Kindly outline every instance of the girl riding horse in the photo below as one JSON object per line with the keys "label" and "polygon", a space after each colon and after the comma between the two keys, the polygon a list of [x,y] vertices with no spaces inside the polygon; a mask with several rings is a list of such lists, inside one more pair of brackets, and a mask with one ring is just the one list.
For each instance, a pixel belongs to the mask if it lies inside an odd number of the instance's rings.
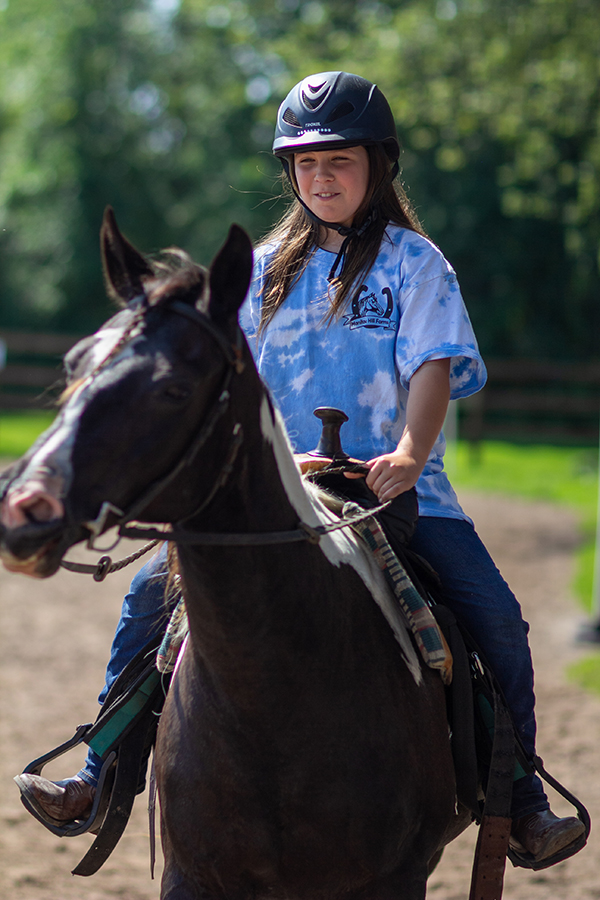
{"label": "girl riding horse", "polygon": [[[452,267],[424,232],[401,186],[393,184],[398,172],[399,144],[392,112],[382,92],[365,79],[342,71],[311,75],[293,88],[279,109],[272,151],[281,161],[294,196],[285,215],[257,250],[252,288],[241,318],[261,373],[277,402],[296,450],[305,451],[315,446],[312,411],[319,406],[339,407],[349,413],[343,444],[352,457],[367,461],[366,485],[379,502],[391,500],[404,520],[402,504],[416,487],[419,516],[408,546],[431,564],[440,577],[444,600],[484,650],[504,691],[516,729],[529,755],[535,752],[533,673],[525,623],[519,605],[464,513],[443,469],[445,442],[441,431],[449,400],[468,396],[483,387],[486,373]],[[557,818],[551,811],[538,776],[530,773],[514,781],[511,848],[547,865],[576,850],[585,826],[576,818]],[[167,554],[163,548],[133,580],[114,641],[101,702],[114,679],[163,621]],[[56,783],[37,776],[21,776],[20,787],[55,822],[85,816],[92,802],[101,762],[91,750],[83,770],[76,776]]]}

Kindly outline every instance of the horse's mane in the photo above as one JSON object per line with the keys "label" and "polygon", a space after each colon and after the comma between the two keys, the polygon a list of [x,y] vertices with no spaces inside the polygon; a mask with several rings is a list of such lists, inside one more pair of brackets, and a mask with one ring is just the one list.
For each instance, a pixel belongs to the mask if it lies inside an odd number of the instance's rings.
{"label": "horse's mane", "polygon": [[[179,248],[173,247],[162,250],[154,257],[145,258],[151,274],[142,276],[142,284],[146,303],[136,311],[129,324],[124,330],[122,337],[98,367],[104,366],[121,348],[127,341],[136,325],[143,317],[145,308],[159,306],[166,302],[177,300],[192,301],[200,311],[206,312],[208,304],[208,285],[207,270],[193,261],[187,253]],[[58,399],[58,405],[62,406],[78,388],[83,379],[77,379],[65,388]],[[126,308],[128,304],[126,299],[117,295],[113,289],[108,292],[121,308]]]}
{"label": "horse's mane", "polygon": [[158,255],[147,260],[152,271],[152,275],[143,279],[143,284],[149,306],[158,306],[166,300],[189,299],[190,294],[196,294],[196,306],[204,312],[208,298],[208,288],[207,270],[193,261],[187,253],[179,248],[173,247],[161,251]]}

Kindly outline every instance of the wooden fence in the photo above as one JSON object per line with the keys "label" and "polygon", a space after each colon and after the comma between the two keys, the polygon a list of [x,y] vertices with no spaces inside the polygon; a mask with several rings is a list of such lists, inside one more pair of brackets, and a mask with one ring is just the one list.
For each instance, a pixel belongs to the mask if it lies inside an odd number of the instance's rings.
{"label": "wooden fence", "polygon": [[[600,363],[556,363],[547,361],[486,359],[489,380],[483,391],[459,403],[459,437],[474,442],[487,439],[589,444],[598,445],[600,412]],[[75,335],[33,333],[0,329],[0,339],[6,344],[7,360],[5,368],[0,371],[0,410],[36,409],[49,407],[58,391],[51,391],[54,385],[61,384],[61,358],[81,336]]]}
{"label": "wooden fence", "polygon": [[41,409],[50,407],[60,388],[62,371],[62,356],[80,339],[79,335],[35,333],[0,329],[0,338],[6,349],[6,364],[0,371],[0,410],[22,410]]}
{"label": "wooden fence", "polygon": [[546,361],[487,359],[488,383],[480,393],[459,402],[459,437],[476,442],[485,439],[513,440],[534,443],[545,442],[598,445],[600,424],[600,362],[586,363],[558,363]]}

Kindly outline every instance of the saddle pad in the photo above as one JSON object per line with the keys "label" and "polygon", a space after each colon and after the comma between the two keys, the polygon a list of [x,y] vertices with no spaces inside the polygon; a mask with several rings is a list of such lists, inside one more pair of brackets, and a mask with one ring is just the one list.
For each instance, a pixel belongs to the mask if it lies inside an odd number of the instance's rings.
{"label": "saddle pad", "polygon": [[160,673],[171,673],[175,668],[180,650],[189,630],[187,613],[184,598],[181,597],[171,616],[162,642],[157,652],[156,667]]}
{"label": "saddle pad", "polygon": [[[414,586],[402,564],[392,549],[379,523],[374,516],[352,523],[351,527],[365,542],[373,554],[404,614],[425,663],[430,667],[439,670],[444,684],[450,684],[452,679],[452,655],[447,643],[427,603]],[[356,504],[348,502],[344,506],[342,511],[343,517],[350,517],[365,511]]]}

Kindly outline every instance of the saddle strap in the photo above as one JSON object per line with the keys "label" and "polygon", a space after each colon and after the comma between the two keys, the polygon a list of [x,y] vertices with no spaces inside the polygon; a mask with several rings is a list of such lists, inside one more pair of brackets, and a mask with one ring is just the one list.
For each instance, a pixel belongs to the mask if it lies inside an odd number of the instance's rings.
{"label": "saddle strap", "polygon": [[459,801],[470,810],[474,818],[480,819],[481,811],[478,796],[478,762],[476,750],[473,691],[470,662],[463,637],[455,617],[448,607],[436,603],[432,608],[432,612],[449,645],[453,661],[453,676],[449,691],[449,714],[451,730],[451,745],[455,771],[457,796]]}
{"label": "saddle strap", "polygon": [[501,900],[506,861],[512,822],[510,811],[515,763],[515,750],[514,731],[509,712],[497,693],[494,691],[494,710],[495,728],[483,815],[478,838],[474,862],[469,900]]}
{"label": "saddle strap", "polygon": [[511,818],[484,815],[480,824],[475,856],[475,860],[469,900],[500,900],[502,893],[507,851],[512,822]]}

